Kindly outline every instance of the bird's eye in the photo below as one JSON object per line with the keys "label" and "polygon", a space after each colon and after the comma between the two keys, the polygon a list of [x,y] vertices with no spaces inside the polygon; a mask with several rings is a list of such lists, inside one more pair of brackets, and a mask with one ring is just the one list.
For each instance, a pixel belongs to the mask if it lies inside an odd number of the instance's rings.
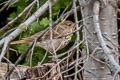
{"label": "bird's eye", "polygon": [[73,24],[68,24],[68,26],[71,26]]}

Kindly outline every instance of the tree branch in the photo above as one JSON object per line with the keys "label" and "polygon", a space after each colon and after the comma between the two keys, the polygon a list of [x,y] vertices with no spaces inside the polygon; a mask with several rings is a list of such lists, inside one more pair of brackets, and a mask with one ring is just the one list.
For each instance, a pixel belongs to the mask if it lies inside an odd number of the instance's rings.
{"label": "tree branch", "polygon": [[106,57],[105,56],[105,61],[108,65],[109,68],[113,74],[112,74],[113,76],[116,72],[117,71],[119,70],[120,73],[120,67],[116,61],[115,60],[113,56],[112,57],[112,53],[106,45],[108,44],[104,41],[100,28],[99,20],[99,16],[100,4],[97,0],[94,4],[93,11],[94,15],[93,18],[94,26],[98,40],[100,44],[100,46],[101,46]]}
{"label": "tree branch", "polygon": [[[27,19],[24,23],[20,24],[20,26],[14,31],[9,35],[1,40],[0,41],[0,46],[1,46],[6,43],[5,41],[9,42],[8,43],[15,38],[26,29],[27,29],[32,22],[33,22],[45,12],[48,8],[48,0],[44,5],[37,10],[32,16]],[[2,53],[0,57],[0,63],[2,59],[5,54],[5,51],[4,53],[2,49],[2,52],[0,53]],[[52,0],[51,3],[53,5],[59,0]],[[5,49],[5,44],[4,47],[3,49]],[[8,45],[7,43],[6,45]]]}
{"label": "tree branch", "polygon": [[[49,29],[49,26],[48,28],[43,31],[43,32],[39,34],[39,36],[35,38],[31,44],[29,44],[29,47],[24,51],[26,52],[22,53],[23,54],[19,57],[15,63],[15,66],[19,64],[22,60],[23,59],[25,58],[28,53],[29,55],[29,52],[33,46],[34,42],[39,40]],[[73,14],[73,9],[69,11],[64,14],[61,15],[59,19],[56,20],[52,26],[53,27],[55,27],[61,20],[62,19],[65,17],[70,15]],[[5,78],[6,78],[11,74],[14,69],[14,67],[12,67],[9,72],[6,73]],[[77,10],[81,10],[79,8],[81,7],[77,7]],[[80,29],[81,29],[81,28],[80,27]],[[82,40],[82,42],[83,42],[83,41]],[[81,43],[80,42],[80,44],[81,44]],[[58,56],[57,55],[57,57],[58,57]]]}
{"label": "tree branch", "polygon": [[12,26],[23,16],[28,12],[32,5],[33,6],[37,1],[38,0],[34,0],[31,4],[24,9],[23,12],[22,12],[14,19],[4,26],[0,29],[0,33],[7,29],[8,27]]}

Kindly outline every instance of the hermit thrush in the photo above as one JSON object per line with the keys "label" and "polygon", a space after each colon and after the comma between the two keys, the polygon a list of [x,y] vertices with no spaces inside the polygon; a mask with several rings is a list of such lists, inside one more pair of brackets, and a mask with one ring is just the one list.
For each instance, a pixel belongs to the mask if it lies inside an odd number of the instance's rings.
{"label": "hermit thrush", "polygon": [[[53,45],[56,51],[63,48],[68,44],[72,37],[72,36],[73,35],[68,33],[72,33],[75,28],[75,24],[71,21],[63,21],[65,22],[61,22],[54,27],[52,31],[53,31],[53,42],[52,40],[53,44]],[[53,49],[50,38],[50,31],[48,31],[48,32],[44,34],[41,38],[36,44],[36,45],[41,47],[42,48],[43,48],[48,51],[51,52],[53,52]],[[11,44],[15,44],[26,43],[32,42],[41,32],[39,32],[27,38],[22,39],[24,40],[15,41],[11,42]],[[70,34],[66,36],[65,37],[66,34]]]}

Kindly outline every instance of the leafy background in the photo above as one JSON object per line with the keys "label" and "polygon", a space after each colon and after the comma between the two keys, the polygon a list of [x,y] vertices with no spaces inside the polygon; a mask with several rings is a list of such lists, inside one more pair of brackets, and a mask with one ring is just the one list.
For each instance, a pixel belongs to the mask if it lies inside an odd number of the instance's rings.
{"label": "leafy background", "polygon": [[[21,39],[29,36],[35,33],[43,30],[49,26],[49,15],[47,10],[39,19],[39,20],[36,21],[31,24],[29,29],[28,31],[24,31],[21,35],[16,38],[15,40],[21,40]],[[25,7],[29,5],[33,0],[17,0],[19,1],[14,4],[10,6],[9,6],[8,10],[9,9],[13,7],[17,8],[16,9],[16,11],[10,13],[6,19],[7,23],[8,22],[12,20],[16,17],[23,11]],[[10,48],[15,50],[13,51],[14,50],[10,50],[10,52],[9,56],[10,60],[14,63],[17,59],[25,50],[26,48],[27,50],[28,44],[17,44],[15,45],[10,45]],[[66,6],[70,4],[71,0],[59,0],[56,5],[52,7],[52,12],[53,12],[52,14],[53,22],[58,18],[59,18],[60,15],[66,7]],[[43,49],[37,46],[36,46],[34,50],[32,65],[33,63],[33,67],[34,66],[38,64],[38,62],[40,62],[45,54],[46,51]],[[74,42],[76,37],[74,33],[74,35],[72,39],[68,45],[68,46],[67,46],[63,49],[59,51],[58,50],[58,54],[65,51],[70,48],[71,45],[72,46]],[[30,55],[28,55],[21,63],[21,64],[28,65],[29,65],[29,63]],[[20,23],[24,21],[25,17],[24,15],[14,26],[15,27],[19,25]],[[37,10],[37,6],[35,5],[31,12],[29,16],[30,16]],[[48,52],[48,54],[44,62],[44,63],[50,61],[51,59],[49,58],[50,54]],[[39,2],[40,6],[39,7],[43,5],[47,0],[40,0],[40,4]],[[5,1],[7,0],[0,0],[0,4],[1,3]],[[0,35],[3,35],[1,32]],[[69,7],[68,10],[70,9]]]}

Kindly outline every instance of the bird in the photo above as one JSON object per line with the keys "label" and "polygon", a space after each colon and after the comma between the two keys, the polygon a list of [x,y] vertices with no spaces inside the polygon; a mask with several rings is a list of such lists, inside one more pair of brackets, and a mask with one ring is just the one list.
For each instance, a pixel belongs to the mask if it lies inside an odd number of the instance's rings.
{"label": "bird", "polygon": [[[65,47],[70,41],[72,37],[73,33],[72,33],[75,29],[75,23],[71,21],[66,21],[58,23],[55,27],[54,26],[52,30],[53,32],[52,31],[53,35],[52,42],[51,44],[50,35],[50,30],[43,35],[38,41],[36,44],[36,46],[39,46],[49,52],[53,53],[54,49],[53,51],[52,43],[53,43],[53,45],[55,49],[55,51],[57,51]],[[13,41],[9,44],[15,44],[28,43],[32,42],[41,32],[38,32],[33,35],[29,37],[22,39],[24,40]]]}

